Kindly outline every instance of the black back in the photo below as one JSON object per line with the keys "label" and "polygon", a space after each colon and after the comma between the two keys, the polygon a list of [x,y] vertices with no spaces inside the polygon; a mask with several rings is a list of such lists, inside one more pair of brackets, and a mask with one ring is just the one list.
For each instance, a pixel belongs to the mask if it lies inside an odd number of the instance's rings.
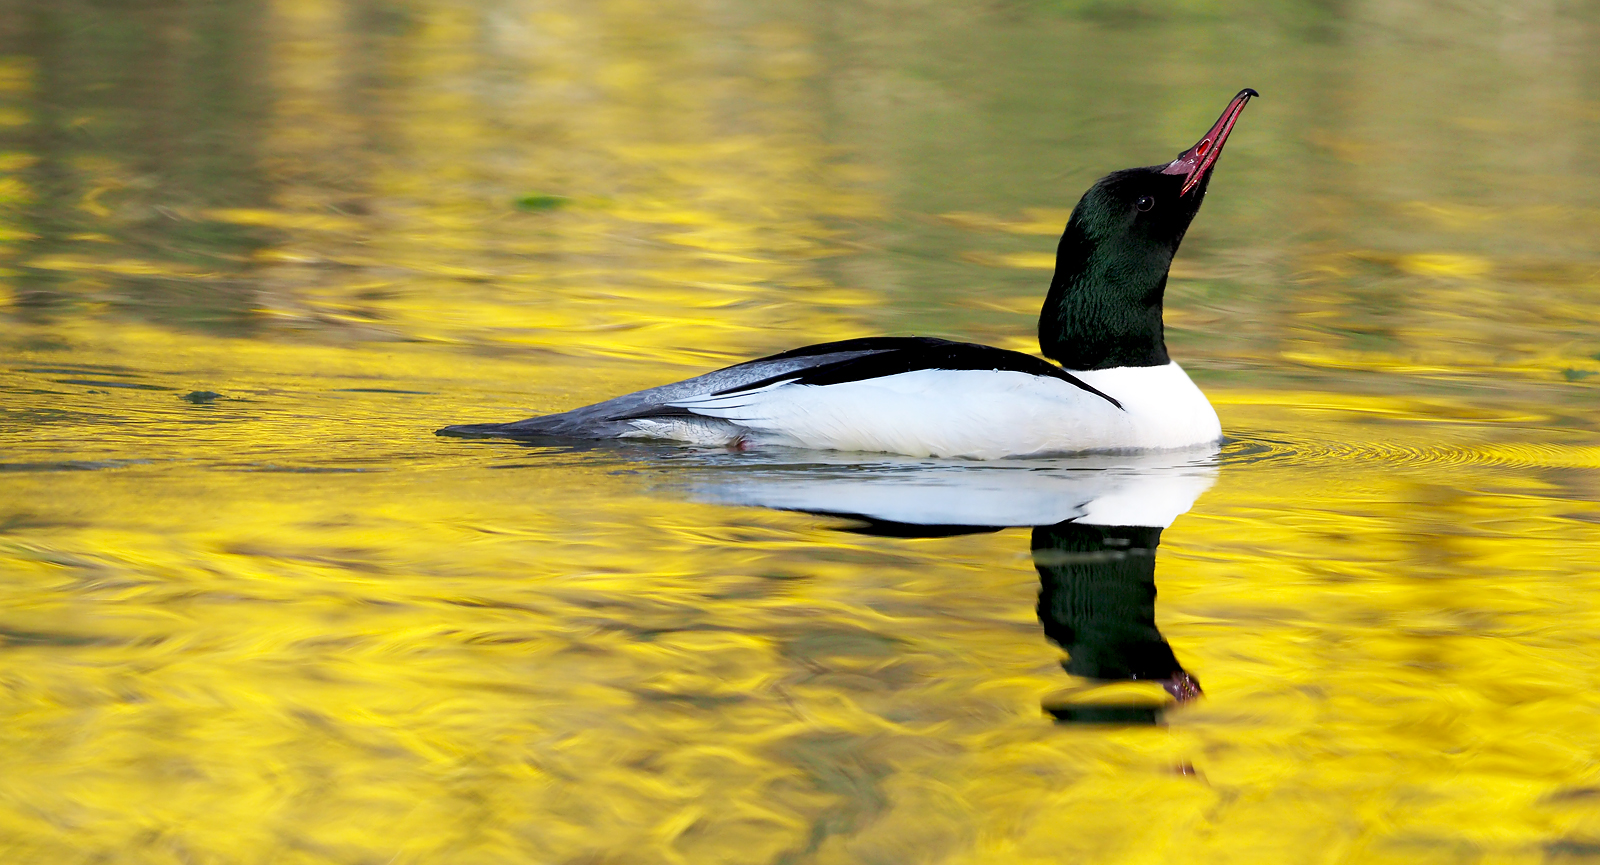
{"label": "black back", "polygon": [[746,383],[721,391],[717,395],[742,392],[780,383],[828,385],[860,381],[924,369],[953,370],[1002,370],[1058,379],[1104,399],[1121,409],[1120,402],[1089,385],[1070,373],[1037,357],[994,347],[927,337],[871,337],[809,346],[765,358],[761,362],[820,355],[871,352]]}

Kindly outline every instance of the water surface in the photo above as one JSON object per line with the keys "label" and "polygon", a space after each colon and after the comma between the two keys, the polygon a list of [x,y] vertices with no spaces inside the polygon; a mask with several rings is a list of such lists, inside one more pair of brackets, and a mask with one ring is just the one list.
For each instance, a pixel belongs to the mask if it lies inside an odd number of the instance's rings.
{"label": "water surface", "polygon": [[[691,863],[1066,862],[1600,862],[1600,269],[1598,9],[1591,3],[829,2],[238,0],[205,4],[0,0],[0,695],[0,848],[7,862]],[[1241,86],[1257,88],[1172,274],[1168,344],[1215,402],[1231,440],[1158,535],[1068,536],[1081,485],[1145,478],[1138,465],[1046,464],[1024,483],[971,466],[645,447],[549,448],[434,438],[438,425],[553,411],[808,342],[884,333],[968,338],[1029,352],[1056,235],[1080,192],[1104,171],[1171,159]],[[1205,693],[1179,706],[1155,683],[1085,677],[1083,659],[1133,633],[1146,649],[1160,641]],[[872,510],[922,482],[957,491],[944,533]],[[1040,593],[1097,581],[1116,614],[1040,606]],[[1062,623],[1109,637],[1064,653]]]}

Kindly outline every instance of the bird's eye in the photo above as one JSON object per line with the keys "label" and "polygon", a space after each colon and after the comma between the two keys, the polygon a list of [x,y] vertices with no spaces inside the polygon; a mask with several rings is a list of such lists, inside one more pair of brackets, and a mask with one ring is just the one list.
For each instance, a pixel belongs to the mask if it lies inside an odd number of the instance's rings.
{"label": "bird's eye", "polygon": [[1137,200],[1136,205],[1137,210],[1144,212],[1150,211],[1153,207],[1155,203],[1154,197],[1149,196],[1142,196]]}

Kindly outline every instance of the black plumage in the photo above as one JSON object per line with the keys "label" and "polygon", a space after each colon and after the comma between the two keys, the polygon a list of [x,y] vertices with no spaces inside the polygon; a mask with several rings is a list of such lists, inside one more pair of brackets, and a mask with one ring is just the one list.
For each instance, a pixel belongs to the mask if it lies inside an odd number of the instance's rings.
{"label": "black plumage", "polygon": [[1059,379],[1100,397],[1121,409],[1119,402],[1064,370],[1034,356],[980,344],[962,343],[932,337],[873,337],[815,345],[763,359],[768,361],[831,354],[848,356],[792,373],[777,375],[720,391],[714,395],[744,392],[779,383],[823,386],[884,377],[919,370],[1003,370]]}

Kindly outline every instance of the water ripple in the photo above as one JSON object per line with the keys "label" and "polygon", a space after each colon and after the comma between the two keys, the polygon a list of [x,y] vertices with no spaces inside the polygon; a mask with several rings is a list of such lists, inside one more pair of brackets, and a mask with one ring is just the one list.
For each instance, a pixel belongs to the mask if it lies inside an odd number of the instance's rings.
{"label": "water ripple", "polygon": [[1223,452],[1223,464],[1252,464],[1268,462],[1298,466],[1318,466],[1351,463],[1378,464],[1399,467],[1479,467],[1600,469],[1600,446],[1534,442],[1423,444],[1407,442],[1347,441],[1342,442],[1288,437],[1275,433],[1270,436],[1246,434],[1228,440]]}

